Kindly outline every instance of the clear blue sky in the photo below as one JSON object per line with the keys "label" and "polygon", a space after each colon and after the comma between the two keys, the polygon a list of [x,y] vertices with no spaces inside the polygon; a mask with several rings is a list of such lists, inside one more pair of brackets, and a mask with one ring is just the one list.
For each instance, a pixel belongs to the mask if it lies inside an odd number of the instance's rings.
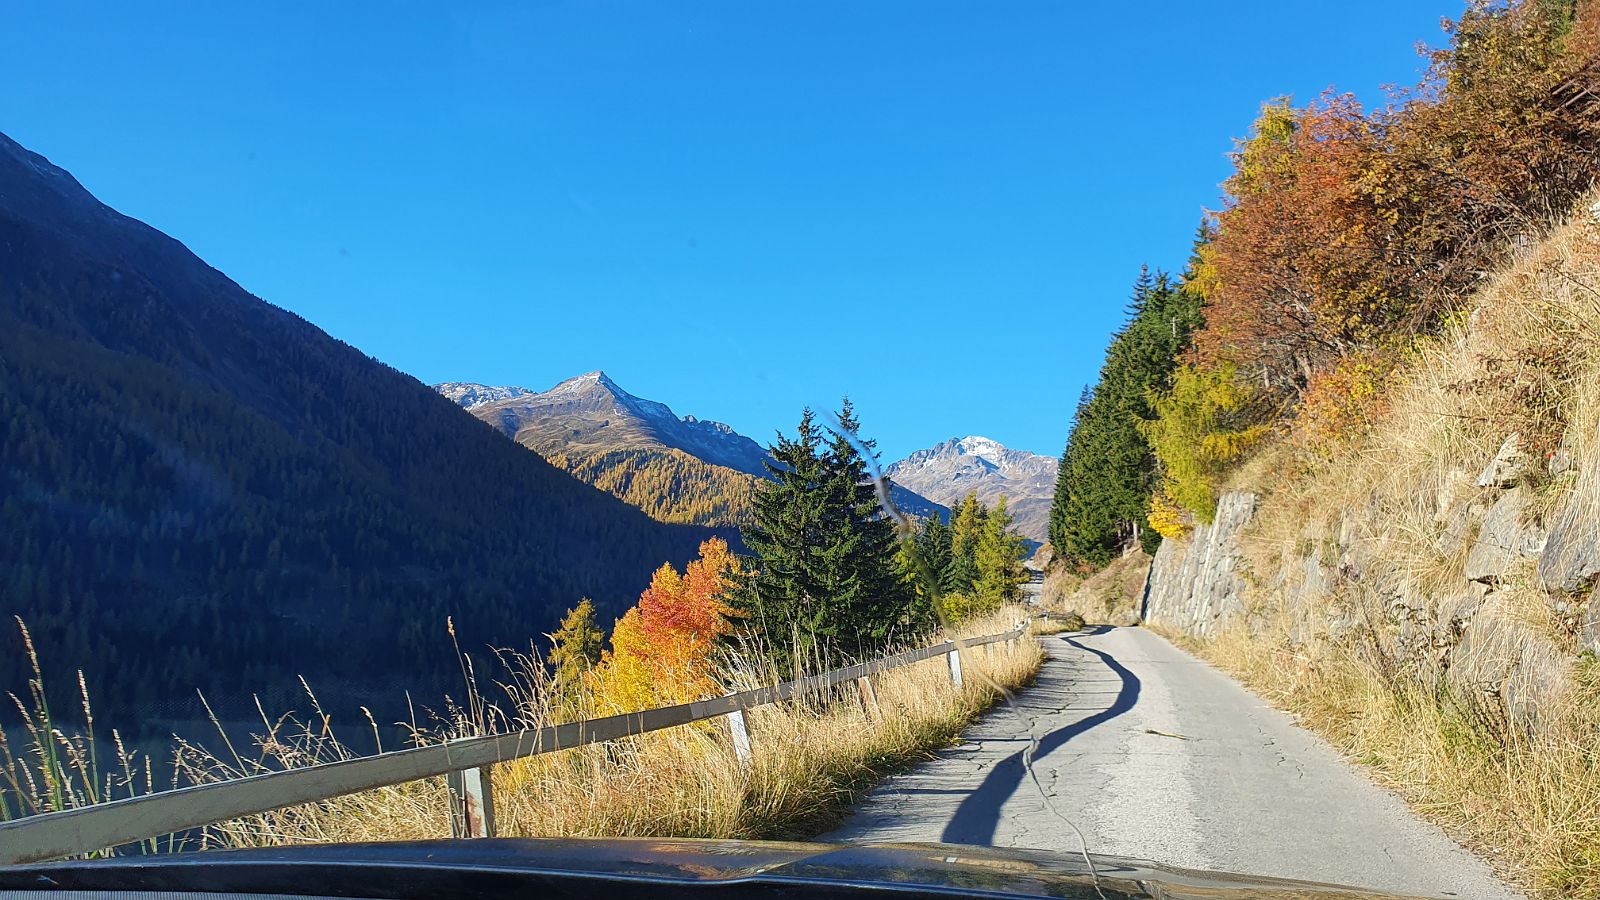
{"label": "clear blue sky", "polygon": [[1095,373],[1139,265],[1180,268],[1203,207],[1216,207],[1231,139],[1245,133],[1261,100],[1287,92],[1306,99],[1332,84],[1374,99],[1379,85],[1417,78],[1416,41],[1440,42],[1439,17],[1458,13],[1460,0],[1207,3],[680,2],[464,3],[0,3],[0,130],[65,167],[108,203],[171,234],[250,290],[418,378],[546,387],[568,376],[602,367],[627,389],[766,440],[808,404],[828,404],[848,391],[889,460],[952,436],[975,432],[1036,453],[1059,454],[1074,399]]}

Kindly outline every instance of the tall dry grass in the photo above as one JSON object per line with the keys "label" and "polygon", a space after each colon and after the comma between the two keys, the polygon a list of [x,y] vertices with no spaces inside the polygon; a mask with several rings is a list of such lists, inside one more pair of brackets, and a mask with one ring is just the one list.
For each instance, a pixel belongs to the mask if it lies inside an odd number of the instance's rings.
{"label": "tall dry grass", "polygon": [[[497,832],[506,836],[664,836],[789,839],[816,834],[840,820],[851,800],[884,775],[954,741],[963,727],[997,698],[1031,680],[1043,658],[1036,641],[1026,639],[963,651],[965,686],[953,686],[943,656],[874,676],[876,707],[869,707],[852,683],[832,693],[759,707],[747,713],[754,757],[747,768],[738,764],[725,723],[716,720],[496,765],[494,774]],[[188,839],[189,845],[234,847],[329,841],[372,841],[434,838],[449,835],[449,803],[442,779],[429,779],[222,823]],[[559,697],[536,654],[503,654],[501,671],[492,678],[471,674],[467,698],[426,729],[414,727],[411,741],[418,744],[537,726],[586,716],[584,704]],[[180,741],[174,746],[173,783],[205,783],[349,758],[353,752],[334,737],[329,718],[311,698],[312,715],[299,719],[262,717],[261,728],[243,748],[223,736],[215,747]],[[25,753],[4,755],[0,780],[63,784],[60,802],[36,791],[31,813],[91,803],[84,785],[100,782],[88,767],[78,776],[60,753],[51,756],[41,732]],[[946,635],[960,638],[1008,631],[1024,614],[1008,607]],[[766,667],[736,661],[723,673],[730,691],[781,679]]]}
{"label": "tall dry grass", "polygon": [[[1476,478],[1511,433],[1520,435],[1529,458],[1516,487],[1526,499],[1524,522],[1547,525],[1557,510],[1571,507],[1588,526],[1600,529],[1600,225],[1585,213],[1526,249],[1478,293],[1475,304],[1439,336],[1413,346],[1389,390],[1375,428],[1316,460],[1295,452],[1288,441],[1266,449],[1234,475],[1234,485],[1263,495],[1255,518],[1240,539],[1249,580],[1244,621],[1198,650],[1326,736],[1431,817],[1483,852],[1509,878],[1546,897],[1600,898],[1600,686],[1594,656],[1579,652],[1579,621],[1591,596],[1554,596],[1537,583],[1534,560],[1523,560],[1479,598],[1462,571],[1483,512],[1502,490],[1476,486]],[[1510,707],[1507,697],[1533,698],[1538,720]],[[1454,648],[1467,621],[1477,637],[1465,652]],[[1307,583],[1305,572],[1320,566],[1324,584]]]}
{"label": "tall dry grass", "polygon": [[1553,713],[1560,724],[1537,732],[1486,727],[1468,698],[1411,681],[1396,680],[1351,649],[1328,645],[1315,651],[1232,627],[1209,641],[1185,643],[1329,741],[1422,813],[1481,854],[1504,878],[1539,897],[1591,900],[1600,896],[1600,669],[1592,659],[1581,663],[1575,689]]}

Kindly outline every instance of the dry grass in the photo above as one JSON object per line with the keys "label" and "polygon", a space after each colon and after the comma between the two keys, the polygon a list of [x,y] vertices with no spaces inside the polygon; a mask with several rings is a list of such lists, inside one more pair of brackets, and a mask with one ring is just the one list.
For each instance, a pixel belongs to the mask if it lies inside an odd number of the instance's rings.
{"label": "dry grass", "polygon": [[[1531,559],[1514,568],[1468,615],[1479,639],[1465,652],[1455,654],[1450,612],[1468,586],[1462,570],[1482,510],[1501,493],[1473,483],[1510,433],[1519,433],[1532,458],[1517,486],[1529,497],[1523,520],[1537,524],[1569,505],[1600,529],[1600,227],[1586,216],[1556,230],[1484,286],[1473,308],[1441,336],[1414,347],[1386,397],[1387,409],[1371,434],[1355,435],[1333,461],[1307,459],[1283,443],[1265,449],[1235,475],[1234,484],[1264,495],[1240,545],[1247,561],[1247,618],[1199,650],[1327,737],[1426,814],[1484,853],[1509,878],[1547,897],[1600,898],[1600,682],[1593,657],[1578,654],[1576,621],[1589,597],[1551,597],[1536,583]],[[1536,699],[1537,721],[1507,705],[1510,696]],[[1319,589],[1304,582],[1309,560],[1320,565],[1327,583]],[[1574,461],[1564,474],[1545,464],[1552,455]]]}
{"label": "dry grass", "polygon": [[1357,654],[1329,646],[1310,653],[1283,640],[1267,640],[1234,628],[1196,647],[1200,653],[1323,736],[1425,815],[1480,852],[1503,876],[1542,897],[1600,898],[1600,673],[1590,661],[1577,689],[1561,709],[1551,712],[1561,723],[1536,734],[1513,729],[1496,734],[1485,728],[1471,705],[1447,691],[1431,691],[1420,684],[1389,679]]}
{"label": "dry grass", "polygon": [[1099,571],[1085,578],[1058,567],[1047,573],[1041,599],[1042,605],[1050,611],[1060,613],[1076,613],[1091,622],[1111,623],[1137,616],[1151,557],[1138,549],[1121,556]]}
{"label": "dry grass", "polygon": [[[754,757],[748,769],[738,766],[724,723],[715,720],[495,766],[497,829],[505,836],[656,836],[775,838],[810,836],[838,822],[852,799],[884,775],[953,742],[963,727],[1001,695],[1031,680],[1043,658],[1036,642],[1027,639],[964,651],[965,688],[953,687],[942,656],[874,677],[877,709],[868,709],[853,685],[832,695],[763,706],[748,713]],[[209,845],[249,846],[326,841],[366,841],[435,838],[449,834],[447,796],[442,780],[434,778],[230,822],[209,829],[203,840]],[[347,758],[351,752],[335,739],[313,697],[313,715],[306,721],[266,719],[249,748],[177,746],[175,779],[181,782],[208,782]],[[496,703],[474,691],[462,708],[452,708],[434,730],[414,734],[417,743],[539,725],[564,717],[535,657],[509,656]],[[86,769],[81,778],[54,762],[45,776],[40,765],[49,759],[33,746],[29,754],[5,758],[13,778],[67,781],[65,802],[43,801],[33,812],[90,802],[82,786],[99,780]],[[956,637],[1008,631],[1023,614],[1010,608],[964,625]],[[775,674],[745,665],[727,675],[734,688],[775,681]]]}

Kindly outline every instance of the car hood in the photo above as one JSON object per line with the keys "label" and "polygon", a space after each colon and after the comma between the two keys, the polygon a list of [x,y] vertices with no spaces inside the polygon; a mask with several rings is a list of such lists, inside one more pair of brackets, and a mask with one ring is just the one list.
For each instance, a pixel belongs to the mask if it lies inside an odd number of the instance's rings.
{"label": "car hood", "polygon": [[395,900],[481,900],[488,897],[526,896],[741,897],[869,896],[879,898],[968,896],[1186,900],[1392,900],[1396,895],[1311,883],[1194,871],[1110,856],[937,844],[852,845],[681,839],[491,839],[287,847],[51,863],[0,869],[0,889],[47,892],[57,890],[222,892],[240,894],[291,894]]}
{"label": "car hood", "polygon": [[391,900],[466,900],[523,895],[543,897],[741,897],[1034,897],[1185,900],[1373,900],[1396,896],[1322,884],[1187,870],[1116,857],[939,844],[796,844],[792,842],[638,839],[504,839],[343,844],[133,857],[24,866],[0,869],[0,889],[38,890],[41,900],[52,890],[137,890],[385,898]]}

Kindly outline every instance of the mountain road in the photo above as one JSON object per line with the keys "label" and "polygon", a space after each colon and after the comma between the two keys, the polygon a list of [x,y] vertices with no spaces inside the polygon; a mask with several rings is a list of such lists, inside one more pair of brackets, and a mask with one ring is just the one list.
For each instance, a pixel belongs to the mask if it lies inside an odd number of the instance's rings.
{"label": "mountain road", "polygon": [[[1099,628],[1040,638],[1048,656],[1037,681],[969,727],[961,744],[883,783],[858,806],[843,827],[821,839],[854,842],[933,841],[1079,852],[1089,851],[1199,869],[1330,882],[1419,896],[1504,900],[1520,896],[1495,878],[1488,866],[1437,828],[1414,815],[1398,797],[1368,780],[1331,747],[1212,667],[1143,628]],[[1036,740],[1031,777],[1024,767],[1024,752]]]}

